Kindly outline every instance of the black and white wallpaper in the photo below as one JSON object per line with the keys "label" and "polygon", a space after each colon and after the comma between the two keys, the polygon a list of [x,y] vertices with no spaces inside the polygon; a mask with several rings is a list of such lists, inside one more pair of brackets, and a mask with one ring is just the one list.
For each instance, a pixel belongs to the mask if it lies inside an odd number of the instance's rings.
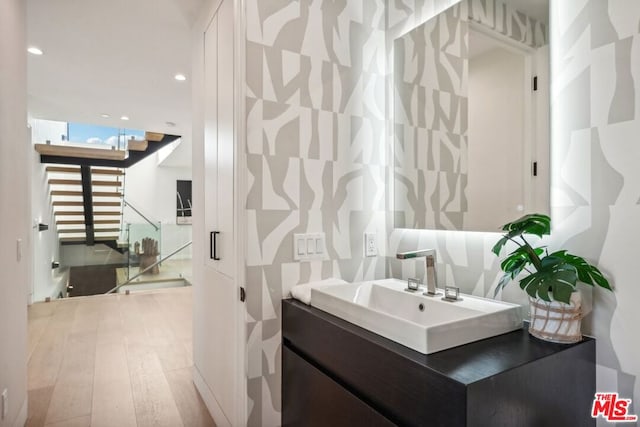
{"label": "black and white wallpaper", "polygon": [[533,48],[545,45],[548,40],[546,25],[518,11],[509,3],[475,0],[467,0],[454,5],[393,40],[393,69],[389,70],[394,79],[393,106],[394,226],[398,228],[409,228],[451,230],[469,230],[469,214],[467,184],[469,179],[468,164],[469,140],[468,136],[469,124],[469,34],[471,22]]}
{"label": "black and white wallpaper", "polygon": [[[500,276],[499,260],[489,251],[499,235],[490,233],[394,229],[393,112],[392,41],[458,2],[454,0],[322,0],[276,1],[246,0],[247,68],[246,72],[247,166],[247,246],[248,426],[280,425],[281,393],[281,300],[295,284],[334,276],[350,281],[389,277],[406,278],[424,273],[421,262],[396,260],[395,253],[420,248],[436,248],[441,283],[454,283],[468,293],[491,296]],[[594,290],[594,312],[585,319],[584,331],[598,338],[598,390],[614,391],[639,402],[640,346],[634,327],[640,322],[636,259],[640,251],[640,146],[636,139],[640,132],[639,92],[635,84],[640,78],[640,3],[635,0],[551,0],[550,36],[552,59],[552,196],[553,238],[545,242],[552,248],[566,248],[599,264],[617,288],[614,294]],[[293,262],[292,233],[325,232],[328,255],[325,261]],[[363,231],[377,232],[380,255],[371,259],[363,257]],[[545,31],[520,17],[510,31],[514,37],[522,37],[524,27],[536,41]],[[510,22],[490,19],[484,7],[495,7],[494,0],[479,0],[470,4],[472,16],[492,22]],[[508,287],[501,297],[515,302],[522,297],[517,286]]]}
{"label": "black and white wallpaper", "polygon": [[[281,394],[281,301],[295,284],[331,277],[354,281],[384,277],[385,257],[364,258],[363,232],[377,231],[380,247],[384,247],[385,223],[386,126],[385,117],[386,54],[385,49],[385,2],[380,0],[325,0],[279,1],[248,0],[247,5],[247,66],[246,70],[247,168],[248,195],[247,202],[247,306],[249,425],[277,426],[280,422]],[[326,261],[298,262],[293,260],[293,233],[325,232],[327,255]]]}

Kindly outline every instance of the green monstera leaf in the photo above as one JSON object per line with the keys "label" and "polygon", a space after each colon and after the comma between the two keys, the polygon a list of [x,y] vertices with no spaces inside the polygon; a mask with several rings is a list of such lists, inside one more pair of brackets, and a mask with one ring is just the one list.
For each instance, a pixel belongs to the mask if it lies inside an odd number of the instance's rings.
{"label": "green monstera leaf", "polygon": [[535,235],[539,237],[550,234],[551,228],[549,216],[541,214],[528,214],[512,222],[505,224],[501,229],[507,233],[492,247],[492,252],[497,256],[499,256],[501,250],[508,241],[512,240],[516,237],[525,234]]}
{"label": "green monstera leaf", "polygon": [[571,295],[574,290],[578,279],[578,274],[574,266],[565,262],[560,258],[548,256],[542,259],[542,268],[536,272],[520,280],[520,287],[529,295],[534,298],[538,297],[546,301],[550,301],[554,300],[563,302],[569,304]]}
{"label": "green monstera leaf", "polygon": [[553,253],[548,256],[562,259],[565,262],[575,267],[578,274],[578,280],[591,286],[597,285],[606,289],[612,290],[607,279],[606,279],[601,271],[596,267],[588,263],[584,258],[570,254],[566,250],[562,250]]}
{"label": "green monstera leaf", "polygon": [[[527,248],[519,247],[503,260],[501,264],[501,268],[505,273],[499,282],[494,292],[494,297],[512,280],[516,278],[526,267],[529,264],[534,262],[531,258],[531,253]],[[535,248],[533,250],[537,257],[544,253],[544,248]]]}
{"label": "green monstera leaf", "polygon": [[545,255],[546,249],[542,247],[533,248],[525,238],[527,234],[541,237],[550,234],[551,226],[549,216],[541,214],[529,214],[505,225],[501,228],[505,233],[492,248],[492,252],[498,256],[506,244],[511,241],[517,246],[501,263],[501,268],[505,273],[500,279],[494,293],[496,295],[509,283],[514,280],[524,271],[531,273],[519,281],[520,286],[529,296],[547,301],[553,300],[570,303],[571,293],[575,290],[578,281],[593,286],[598,286],[608,290],[612,290],[608,281],[598,268],[590,264],[583,258],[570,254],[565,250],[561,250]]}

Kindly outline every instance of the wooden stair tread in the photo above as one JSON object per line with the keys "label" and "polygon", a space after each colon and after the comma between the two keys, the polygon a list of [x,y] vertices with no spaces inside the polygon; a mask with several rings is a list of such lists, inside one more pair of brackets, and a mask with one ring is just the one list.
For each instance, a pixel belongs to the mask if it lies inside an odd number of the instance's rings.
{"label": "wooden stair tread", "polygon": [[[85,228],[69,228],[67,229],[59,229],[58,232],[60,234],[70,234],[85,233]],[[105,233],[103,232],[117,233],[121,231],[119,228],[106,228],[102,229],[98,228],[94,228],[94,233]]]}
{"label": "wooden stair tread", "polygon": [[[55,211],[54,214],[56,216],[75,216],[84,215],[84,211]],[[121,215],[121,212],[115,211],[95,211],[94,209],[94,213],[93,211],[94,216],[117,216]]]}
{"label": "wooden stair tread", "polygon": [[[54,201],[51,205],[55,207],[58,206],[84,206],[84,201]],[[106,201],[96,201],[92,203],[94,206],[105,207],[118,207],[122,204],[118,201],[112,201],[114,202]]]}
{"label": "wooden stair tread", "polygon": [[117,192],[93,192],[92,195],[96,197],[121,197],[122,195],[121,193]]}
{"label": "wooden stair tread", "polygon": [[[78,196],[82,197],[83,195],[82,191],[62,190],[52,190],[50,194],[53,196]],[[118,192],[93,192],[92,195],[96,197],[116,197],[121,198],[122,194]]]}
{"label": "wooden stair tread", "polygon": [[91,170],[92,174],[97,175],[111,175],[122,176],[125,174],[123,170],[117,169],[110,169],[96,168],[92,168]]}
{"label": "wooden stair tread", "polygon": [[127,142],[127,146],[128,150],[135,151],[146,151],[148,147],[148,141],[146,140],[130,140],[128,141]]}
{"label": "wooden stair tread", "polygon": [[[81,171],[81,169],[76,167],[58,166],[46,166],[46,172],[51,173],[75,173],[79,174]],[[91,171],[93,175],[102,175],[121,176],[126,175],[124,171],[120,169],[94,168],[92,166]]]}
{"label": "wooden stair tread", "polygon": [[112,181],[94,180],[96,181],[92,181],[92,185],[95,186],[115,186],[119,187],[122,186],[122,182],[120,181]]}
{"label": "wooden stair tread", "polygon": [[55,211],[54,214],[54,216],[84,216],[84,211]]}
{"label": "wooden stair tread", "polygon": [[147,141],[156,142],[161,142],[165,135],[161,133],[151,132],[145,132],[145,138]]}
{"label": "wooden stair tread", "polygon": [[49,179],[48,183],[51,185],[82,185],[82,181],[81,180],[63,179]]}
{"label": "wooden stair tread", "polygon": [[117,201],[118,202],[100,201],[94,201],[93,204],[94,206],[109,207],[107,206],[113,207],[118,206],[118,208],[121,204],[121,202]]}
{"label": "wooden stair tread", "polygon": [[46,168],[46,172],[51,173],[80,173],[80,168],[75,167],[53,166],[47,166]]}
{"label": "wooden stair tread", "polygon": [[81,201],[54,201],[53,203],[52,201],[52,206],[56,207],[57,206],[82,206],[85,204]]}
{"label": "wooden stair tread", "polygon": [[47,144],[35,144],[35,149],[39,154],[47,156],[80,158],[110,160],[125,160],[127,151],[83,147]]}
{"label": "wooden stair tread", "polygon": [[117,216],[121,215],[121,212],[115,211],[95,211],[94,209],[93,215],[96,216]]}
{"label": "wooden stair tread", "polygon": [[57,222],[56,220],[56,225],[84,225],[84,220],[58,220]]}
{"label": "wooden stair tread", "polygon": [[[62,237],[58,240],[62,243],[86,242],[86,237]],[[118,241],[119,237],[120,236],[115,236],[111,235],[113,236],[95,236],[94,239],[95,242],[114,241]]]}
{"label": "wooden stair tread", "polygon": [[[83,225],[85,224],[84,220],[58,220],[60,221],[56,221],[56,225]],[[113,219],[108,219],[104,220],[94,220],[94,225],[115,224],[119,224],[120,222],[119,220]]]}
{"label": "wooden stair tread", "polygon": [[[82,180],[60,179],[49,179],[48,183],[51,185],[82,185]],[[118,187],[122,186],[122,182],[116,181],[110,181],[96,180],[92,182],[92,186],[111,186]]]}
{"label": "wooden stair tread", "polygon": [[61,190],[52,190],[50,194],[53,196],[83,196],[83,195],[82,191]]}

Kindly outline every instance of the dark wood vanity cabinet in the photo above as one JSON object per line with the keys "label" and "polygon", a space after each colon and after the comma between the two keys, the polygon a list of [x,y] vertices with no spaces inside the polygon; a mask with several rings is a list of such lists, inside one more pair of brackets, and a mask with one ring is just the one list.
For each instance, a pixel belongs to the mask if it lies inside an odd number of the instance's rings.
{"label": "dark wood vanity cabinet", "polygon": [[429,355],[419,353],[322,311],[293,300],[284,300],[283,305],[283,332],[282,423],[286,426],[419,426],[450,427],[461,426],[522,427],[533,426],[571,427],[596,426],[590,414],[595,388],[595,341],[590,338],[573,345],[552,344],[531,337],[525,329],[461,346]]}

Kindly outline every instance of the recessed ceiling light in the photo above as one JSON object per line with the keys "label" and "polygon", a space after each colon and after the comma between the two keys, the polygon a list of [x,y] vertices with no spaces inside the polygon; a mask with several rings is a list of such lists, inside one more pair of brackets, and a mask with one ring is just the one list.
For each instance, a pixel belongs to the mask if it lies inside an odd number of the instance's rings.
{"label": "recessed ceiling light", "polygon": [[110,118],[110,115],[108,114],[101,114],[101,117],[104,118]]}
{"label": "recessed ceiling light", "polygon": [[43,55],[43,51],[40,49],[36,47],[32,46],[27,49],[28,52],[34,55]]}
{"label": "recessed ceiling light", "polygon": [[186,80],[186,76],[183,74],[177,74],[174,76],[175,80],[180,81],[184,81]]}
{"label": "recessed ceiling light", "polygon": [[125,115],[121,116],[121,120],[128,121],[129,119],[129,117],[127,116],[123,116]]}

